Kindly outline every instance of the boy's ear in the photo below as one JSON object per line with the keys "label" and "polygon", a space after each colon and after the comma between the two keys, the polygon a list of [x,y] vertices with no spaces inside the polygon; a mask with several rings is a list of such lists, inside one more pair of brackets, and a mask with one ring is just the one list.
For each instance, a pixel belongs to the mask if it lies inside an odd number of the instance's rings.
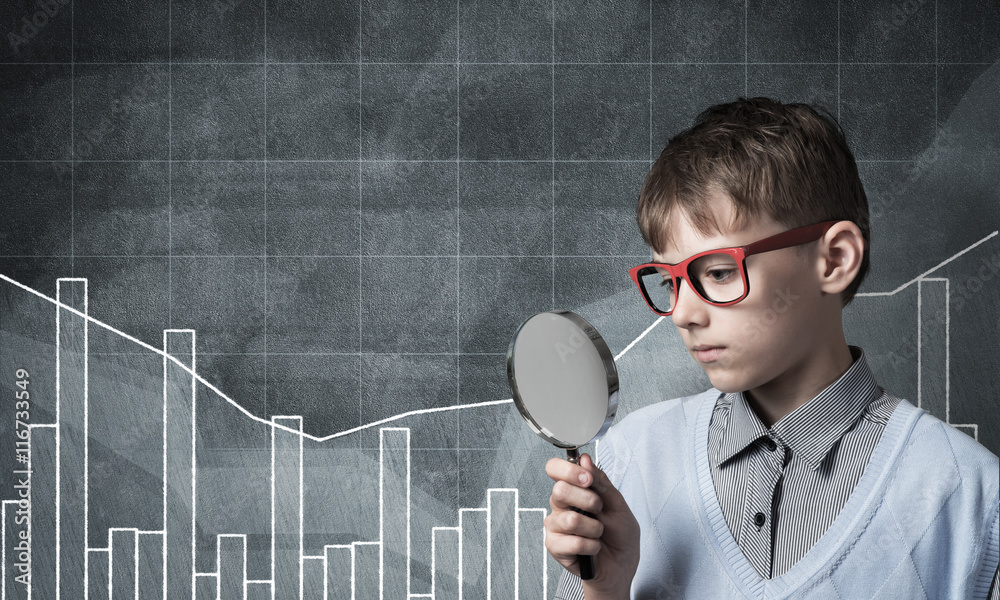
{"label": "boy's ear", "polygon": [[832,294],[838,294],[848,287],[860,271],[864,252],[864,239],[861,231],[852,221],[840,221],[829,229],[819,241],[818,250],[820,265],[820,286],[822,291]]}

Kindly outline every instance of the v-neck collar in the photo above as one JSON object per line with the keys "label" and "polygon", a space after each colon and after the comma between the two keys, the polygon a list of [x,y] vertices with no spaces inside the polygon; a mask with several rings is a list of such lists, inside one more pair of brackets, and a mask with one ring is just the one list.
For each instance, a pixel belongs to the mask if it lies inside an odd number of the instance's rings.
{"label": "v-neck collar", "polygon": [[715,489],[709,465],[708,446],[708,429],[715,403],[723,393],[712,388],[705,393],[698,410],[693,432],[688,445],[687,475],[696,485],[689,486],[691,501],[699,517],[698,525],[720,563],[733,582],[749,598],[762,598],[766,591],[769,598],[781,598],[801,588],[806,582],[820,573],[842,548],[847,539],[879,504],[873,501],[880,496],[892,466],[896,461],[921,411],[905,400],[900,401],[890,418],[862,476],[843,508],[828,529],[808,552],[782,575],[769,579],[762,578],[753,567],[736,542],[724,519]]}

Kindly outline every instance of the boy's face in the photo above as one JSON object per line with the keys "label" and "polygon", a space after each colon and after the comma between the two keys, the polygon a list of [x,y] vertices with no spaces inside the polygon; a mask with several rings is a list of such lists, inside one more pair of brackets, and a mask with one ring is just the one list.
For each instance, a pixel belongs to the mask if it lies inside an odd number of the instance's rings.
{"label": "boy's face", "polygon": [[[823,239],[801,247],[801,253],[793,247],[749,256],[746,261],[750,293],[738,304],[722,307],[708,304],[696,295],[685,282],[680,281],[676,306],[671,316],[690,354],[705,371],[715,388],[726,393],[761,388],[789,394],[807,393],[815,388],[816,379],[827,377],[831,344],[842,337],[840,294],[821,292],[819,278],[824,267],[815,250]],[[664,254],[654,253],[653,261],[673,264],[701,251],[724,247],[741,246],[790,229],[768,218],[760,219],[736,231],[703,236],[676,210],[669,224],[672,242]],[[720,193],[710,197],[719,224],[730,223],[732,207],[728,197]],[[722,347],[718,351],[700,352],[693,349],[700,346]]]}

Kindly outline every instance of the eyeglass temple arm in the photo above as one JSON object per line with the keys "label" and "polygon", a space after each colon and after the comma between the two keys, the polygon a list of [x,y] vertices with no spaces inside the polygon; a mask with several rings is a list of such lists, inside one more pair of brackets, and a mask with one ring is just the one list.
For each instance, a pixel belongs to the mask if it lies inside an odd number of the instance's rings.
{"label": "eyeglass temple arm", "polygon": [[[743,247],[745,256],[798,245],[814,241],[820,237],[831,227],[839,221],[833,220],[799,228],[758,241]],[[869,244],[867,240],[863,240],[864,248],[867,249]]]}

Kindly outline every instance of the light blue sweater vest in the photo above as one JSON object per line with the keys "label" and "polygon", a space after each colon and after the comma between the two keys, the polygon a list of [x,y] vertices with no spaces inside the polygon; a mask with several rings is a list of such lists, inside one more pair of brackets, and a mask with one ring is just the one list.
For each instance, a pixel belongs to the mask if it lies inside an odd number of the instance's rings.
{"label": "light blue sweater vest", "polygon": [[904,400],[896,408],[857,486],[832,525],[808,553],[780,577],[762,579],[746,559],[728,529],[716,496],[707,455],[708,427],[718,390],[711,388],[702,394],[661,402],[633,412],[609,430],[596,449],[599,463],[627,500],[641,527],[639,568],[632,586],[632,598],[676,598],[716,600],[732,598],[777,599],[794,598],[850,600],[865,599],[985,599],[1000,556],[1000,490],[999,459],[972,439]]}

